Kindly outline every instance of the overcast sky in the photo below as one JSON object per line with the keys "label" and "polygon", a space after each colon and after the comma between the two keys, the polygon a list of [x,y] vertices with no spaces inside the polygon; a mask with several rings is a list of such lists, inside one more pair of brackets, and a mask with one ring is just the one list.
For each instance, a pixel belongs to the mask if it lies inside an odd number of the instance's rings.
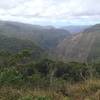
{"label": "overcast sky", "polygon": [[72,25],[77,25],[81,24],[82,25],[87,24],[91,24],[100,23],[100,0],[0,0],[0,20],[9,20],[22,22],[35,24],[46,25],[55,25],[59,26]]}

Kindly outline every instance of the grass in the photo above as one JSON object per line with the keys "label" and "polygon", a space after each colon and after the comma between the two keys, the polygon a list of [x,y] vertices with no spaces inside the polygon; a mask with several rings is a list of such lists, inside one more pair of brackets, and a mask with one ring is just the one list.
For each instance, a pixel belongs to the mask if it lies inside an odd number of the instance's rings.
{"label": "grass", "polygon": [[91,80],[86,80],[85,82],[72,85],[70,85],[68,89],[67,89],[69,94],[73,97],[74,100],[100,100],[100,80],[98,79],[89,79]]}
{"label": "grass", "polygon": [[0,90],[0,100],[62,100],[63,99],[63,95],[58,94],[55,92],[50,90],[46,90],[34,89],[35,90],[26,88],[20,89],[19,89],[12,87],[1,87]]}
{"label": "grass", "polygon": [[38,89],[26,88],[28,87],[21,88],[10,86],[4,86],[0,87],[0,100],[100,100],[100,80],[98,79],[90,79],[92,80],[87,80],[84,82],[73,84],[66,84],[63,89],[58,91],[56,90],[54,90],[50,88],[45,90],[43,89]]}

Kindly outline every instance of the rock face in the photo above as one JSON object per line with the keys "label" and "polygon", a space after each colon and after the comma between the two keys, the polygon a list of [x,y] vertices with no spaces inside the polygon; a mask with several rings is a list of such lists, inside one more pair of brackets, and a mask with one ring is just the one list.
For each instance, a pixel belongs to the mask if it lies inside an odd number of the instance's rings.
{"label": "rock face", "polygon": [[74,61],[80,61],[82,62],[95,60],[99,60],[100,56],[100,25],[98,25],[100,24],[96,25],[86,29],[86,30],[83,31],[83,33],[79,33],[77,34],[72,36],[71,38],[67,38],[62,41],[57,47],[56,52],[57,57],[61,59],[62,58],[63,60]]}

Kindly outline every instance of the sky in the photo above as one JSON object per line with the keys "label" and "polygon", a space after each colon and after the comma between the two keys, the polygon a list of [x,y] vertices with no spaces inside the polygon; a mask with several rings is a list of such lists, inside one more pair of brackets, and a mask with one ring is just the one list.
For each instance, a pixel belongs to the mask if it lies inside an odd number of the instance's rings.
{"label": "sky", "polygon": [[50,25],[59,26],[76,25],[87,25],[100,23],[100,0],[0,0],[0,20],[14,21],[27,23],[43,25]]}

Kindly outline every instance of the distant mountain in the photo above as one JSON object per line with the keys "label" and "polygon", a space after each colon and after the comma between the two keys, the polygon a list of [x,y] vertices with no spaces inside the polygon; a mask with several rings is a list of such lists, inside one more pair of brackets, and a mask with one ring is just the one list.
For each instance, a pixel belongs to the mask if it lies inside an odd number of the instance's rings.
{"label": "distant mountain", "polygon": [[83,33],[76,34],[72,36],[72,37],[68,39],[68,38],[63,40],[57,47],[55,51],[56,51],[56,53],[57,57],[61,59],[62,58],[63,60],[74,61],[80,61],[84,62],[85,61],[89,61],[100,60],[100,24],[93,26],[88,28],[83,31]]}
{"label": "distant mountain", "polygon": [[89,27],[91,26],[87,25],[76,25],[74,26],[70,26],[62,27],[62,28],[67,30],[73,34],[82,32],[84,30]]}
{"label": "distant mountain", "polygon": [[37,25],[26,24],[14,22],[0,21],[0,33],[6,36],[10,37],[14,37],[20,39],[30,40],[34,42],[36,44],[43,48],[50,49],[58,45],[59,42],[61,41],[66,37],[70,36],[70,32],[64,29],[59,29],[54,27],[48,26],[44,26],[46,27]]}

